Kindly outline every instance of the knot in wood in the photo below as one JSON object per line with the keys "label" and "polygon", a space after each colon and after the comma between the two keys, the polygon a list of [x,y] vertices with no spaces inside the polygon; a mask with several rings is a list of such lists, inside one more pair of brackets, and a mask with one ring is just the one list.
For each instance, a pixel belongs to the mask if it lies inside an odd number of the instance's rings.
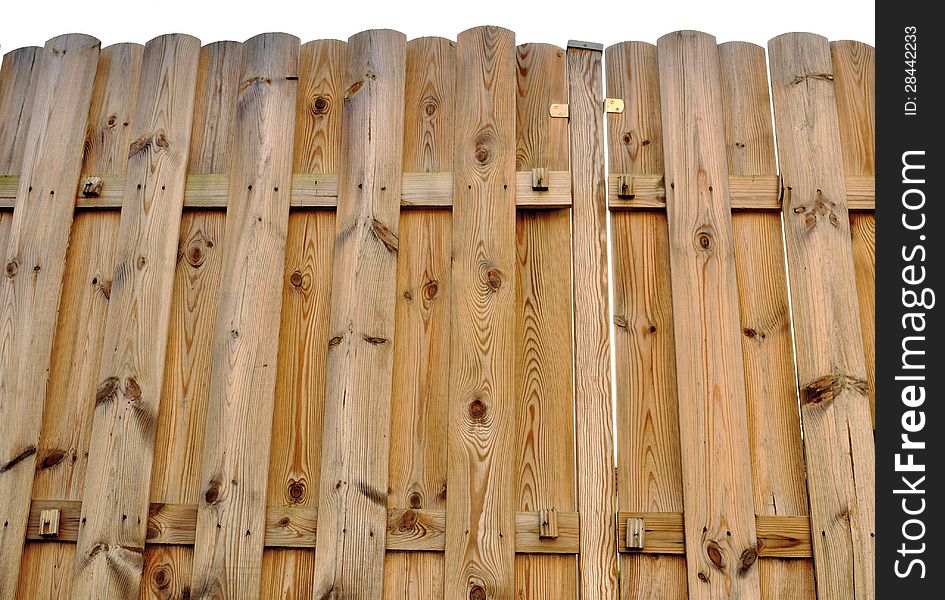
{"label": "knot in wood", "polygon": [[48,469],[60,463],[66,455],[65,451],[61,449],[50,449],[45,455],[40,462],[40,469]]}
{"label": "knot in wood", "polygon": [[709,540],[706,545],[706,552],[708,557],[715,567],[721,571],[725,569],[725,563],[721,548],[715,540]]}
{"label": "knot in wood", "polygon": [[5,267],[5,272],[7,277],[11,279],[14,278],[17,273],[18,269],[18,262],[14,259],[8,262]]}
{"label": "knot in wood", "polygon": [[417,519],[417,514],[413,508],[404,512],[401,518],[400,527],[399,527],[401,531],[410,531],[414,529],[416,525]]}
{"label": "knot in wood", "polygon": [[755,563],[758,557],[758,553],[756,548],[749,547],[742,552],[739,561],[739,574],[745,574]]}
{"label": "knot in wood", "polygon": [[147,260],[145,256],[141,255],[139,255],[136,260],[136,266],[138,270],[142,270],[147,264]]}
{"label": "knot in wood", "polygon": [[477,143],[475,149],[475,157],[477,161],[482,165],[487,164],[490,158],[490,154],[489,147],[482,143]]}
{"label": "knot in wood", "polygon": [[220,483],[217,481],[212,481],[208,489],[205,494],[205,500],[209,506],[217,503],[220,499]]}
{"label": "knot in wood", "polygon": [[420,509],[422,506],[422,502],[423,498],[421,493],[415,491],[410,494],[408,498],[408,503],[411,509]]}
{"label": "knot in wood", "polygon": [[114,399],[119,386],[119,378],[112,376],[104,379],[97,388],[95,405],[98,406]]}
{"label": "knot in wood", "polygon": [[312,103],[312,113],[315,115],[323,115],[328,113],[330,108],[330,99],[325,96],[317,96]]}
{"label": "knot in wood", "polygon": [[626,145],[630,145],[633,140],[632,132],[625,132],[622,136],[622,142]]}
{"label": "knot in wood", "polygon": [[354,83],[345,91],[344,95],[344,99],[347,101],[354,97],[363,86],[365,81],[359,80]]}
{"label": "knot in wood", "polygon": [[302,287],[303,283],[303,275],[299,270],[295,270],[290,277],[290,282],[294,287],[298,288]]}
{"label": "knot in wood", "polygon": [[436,113],[438,106],[438,102],[436,98],[432,96],[427,96],[423,102],[423,110],[424,114],[428,117],[432,117]]}
{"label": "knot in wood", "polygon": [[709,583],[710,581],[708,575],[702,572],[698,572],[698,579],[704,583]]}
{"label": "knot in wood", "polygon": [[439,292],[438,282],[434,280],[430,280],[425,283],[422,288],[423,296],[426,301],[433,301],[437,296]]}
{"label": "knot in wood", "polygon": [[293,503],[298,503],[304,498],[305,492],[305,485],[304,480],[299,480],[289,479],[288,492],[289,497]]}
{"label": "knot in wood", "polygon": [[484,588],[480,585],[475,585],[470,588],[469,595],[469,600],[486,600],[486,593]]}
{"label": "knot in wood", "polygon": [[468,413],[471,420],[475,422],[481,422],[485,419],[488,409],[485,403],[480,398],[476,398],[468,405]]}
{"label": "knot in wood", "polygon": [[494,292],[498,291],[501,287],[502,283],[502,274],[500,270],[496,268],[489,268],[486,274],[487,284],[490,289]]}
{"label": "knot in wood", "polygon": [[711,228],[704,226],[696,232],[694,240],[696,249],[703,252],[712,252],[715,248],[715,239]]}
{"label": "knot in wood", "polygon": [[203,250],[204,243],[203,243],[202,239],[192,239],[188,245],[186,256],[187,261],[190,266],[196,268],[200,267],[205,261],[206,256]]}
{"label": "knot in wood", "polygon": [[159,589],[163,589],[167,588],[171,580],[171,576],[169,570],[166,565],[161,565],[155,569],[152,576],[154,585]]}
{"label": "knot in wood", "polygon": [[278,525],[282,527],[287,527],[290,523],[290,519],[288,516],[284,516],[278,521]]}

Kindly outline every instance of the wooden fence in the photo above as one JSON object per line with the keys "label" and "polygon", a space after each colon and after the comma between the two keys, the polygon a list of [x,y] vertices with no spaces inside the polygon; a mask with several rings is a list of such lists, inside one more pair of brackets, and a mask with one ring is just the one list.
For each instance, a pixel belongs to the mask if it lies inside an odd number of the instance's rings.
{"label": "wooden fence", "polygon": [[184,34],[102,48],[96,39],[74,33],[4,55],[0,83],[0,421],[0,599],[81,598],[702,599],[873,598],[873,120],[873,48],[797,32],[777,37],[765,49],[696,32],[673,32],[651,43],[516,45],[512,31],[484,26],[461,33],[455,42],[380,30],[304,44],[284,33],[206,45]]}

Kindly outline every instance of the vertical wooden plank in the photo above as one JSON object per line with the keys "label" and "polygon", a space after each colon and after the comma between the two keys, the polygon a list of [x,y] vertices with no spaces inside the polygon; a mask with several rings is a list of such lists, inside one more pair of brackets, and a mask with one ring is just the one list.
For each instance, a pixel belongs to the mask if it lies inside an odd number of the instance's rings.
{"label": "vertical wooden plank", "polygon": [[[845,176],[875,176],[875,50],[868,45],[853,41],[837,41],[830,44],[831,50],[843,165]],[[849,213],[856,284],[870,401],[871,420],[875,429],[875,214],[871,212]]]}
{"label": "vertical wooden plank", "polygon": [[515,45],[513,32],[495,27],[479,27],[460,33],[457,40],[456,105],[452,255],[453,259],[453,284],[450,359],[447,524],[445,553],[446,597],[453,598],[511,600],[514,588],[515,474],[515,245]]}
{"label": "vertical wooden plank", "polygon": [[[752,464],[754,507],[756,515],[808,515],[808,502],[800,427],[780,215],[776,213],[739,211],[732,214],[741,322],[741,328]],[[728,168],[731,175],[773,175],[777,174],[765,52],[763,48],[743,41],[719,45]],[[763,559],[760,565],[761,597],[766,599],[815,598],[812,560]]]}
{"label": "vertical wooden plank", "polygon": [[[34,477],[33,498],[80,500],[83,489],[106,318],[111,286],[119,219],[117,211],[77,212],[73,223],[52,356],[57,358],[51,364],[38,455],[38,468]],[[135,104],[143,47],[137,44],[118,44],[101,50],[90,105],[82,173],[125,175],[131,131],[130,123]],[[57,585],[31,587],[31,577],[21,577],[18,596],[38,599],[71,597],[75,556],[74,543],[27,543],[21,568],[22,573],[56,573]]]}
{"label": "vertical wooden plank", "polygon": [[613,417],[608,259],[606,185],[604,155],[604,119],[601,107],[603,96],[601,51],[571,47],[567,50],[570,118],[570,145],[572,192],[572,255],[575,394],[577,486],[577,509],[580,513],[579,596],[585,600],[615,599],[618,593],[616,533],[616,502]]}
{"label": "vertical wooden plank", "polygon": [[[670,286],[666,212],[618,211],[611,214],[613,264],[615,385],[617,409],[617,510],[683,512],[671,291]],[[625,42],[606,49],[607,95],[625,99],[625,112],[608,114],[608,159],[611,173],[663,173],[662,129],[656,47],[642,42]],[[620,588],[622,600],[661,599],[684,600],[687,596],[685,558],[680,556],[624,554],[620,556]]]}
{"label": "vertical wooden plank", "polygon": [[67,249],[82,156],[82,145],[100,47],[99,41],[89,36],[73,34],[50,39],[42,52],[23,158],[16,204],[4,257],[4,274],[0,284],[0,458],[0,557],[0,599],[14,598],[25,535],[50,362]]}
{"label": "vertical wooden plank", "polygon": [[[111,294],[119,216],[114,210],[77,213],[73,225],[53,353],[57,360],[51,366],[39,453],[40,466],[34,478],[33,498],[81,500],[85,473],[106,320]],[[131,141],[131,127],[142,57],[143,47],[137,44],[121,44],[102,49],[92,96],[82,169],[86,173],[125,175],[127,169],[127,151]]]}
{"label": "vertical wooden plank", "polygon": [[[225,211],[185,211],[181,219],[161,405],[158,419],[150,497],[156,503],[198,503],[200,495],[200,466],[209,393],[212,333],[221,281],[224,241]],[[192,174],[229,172],[233,153],[230,142],[234,123],[240,72],[241,44],[234,42],[218,42],[202,47],[197,70],[196,96],[187,172]],[[147,546],[145,552],[145,563],[141,599],[170,599],[190,594],[193,548],[182,546]]]}
{"label": "vertical wooden plank", "polygon": [[[449,384],[451,233],[451,214],[450,210],[420,209],[400,212],[400,247],[398,259],[393,380],[390,459],[388,507],[445,510],[447,482],[447,420]],[[454,145],[455,44],[447,39],[430,37],[411,40],[407,45],[406,63],[403,171],[408,172],[452,172]],[[437,598],[443,597],[444,558],[441,553],[407,552],[387,554],[385,568],[385,597],[391,600]]]}
{"label": "vertical wooden plank", "polygon": [[199,40],[190,36],[171,34],[152,39],[145,47],[134,116],[116,259],[107,318],[83,496],[82,523],[77,540],[75,598],[132,597],[139,593],[148,515],[151,469],[164,367],[185,175],[191,134]]}
{"label": "vertical wooden plank", "polygon": [[[269,470],[268,505],[316,506],[319,495],[319,474],[327,356],[329,332],[329,316],[334,226],[334,210],[290,212],[285,264],[279,353]],[[297,94],[293,173],[337,173],[339,169],[346,43],[338,40],[316,40],[303,45],[300,50],[299,90]],[[314,548],[264,551],[261,598],[311,597],[314,580]]]}
{"label": "vertical wooden plank", "polygon": [[338,210],[336,214],[325,405],[313,598],[346,595],[381,598],[387,523],[388,460],[394,333],[394,320],[402,162],[406,39],[401,33],[388,30],[370,30],[351,37],[348,42]]}
{"label": "vertical wooden plank", "polygon": [[201,599],[222,597],[255,599],[259,596],[267,481],[281,301],[280,281],[284,263],[290,189],[292,140],[297,86],[299,39],[288,34],[272,33],[255,36],[243,44],[232,161],[221,286],[213,333],[209,400],[204,438],[200,500],[194,554],[192,596]]}
{"label": "vertical wooden plank", "polygon": [[40,60],[43,49],[38,47],[24,47],[7,53],[3,57],[0,67],[0,175],[19,175],[26,139],[29,128]]}
{"label": "vertical wooden plank", "polygon": [[[516,219],[516,419],[517,428],[518,510],[529,511],[552,508],[562,511],[575,510],[574,476],[574,428],[571,327],[570,209],[518,211]],[[564,171],[569,169],[567,120],[552,118],[549,113],[550,104],[568,102],[567,63],[564,50],[550,44],[524,44],[517,47],[516,170],[525,172],[535,168]],[[572,555],[516,555],[515,596],[524,600],[555,596],[563,600],[576,597],[576,561]]]}
{"label": "vertical wooden plank", "polygon": [[842,154],[830,52],[826,38],[813,34],[795,33],[780,36],[769,41],[770,65],[780,166],[784,184],[784,224],[794,320],[796,355],[810,503],[816,581],[819,598],[872,598],[874,594],[874,452],[865,365],[843,173]]}
{"label": "vertical wooden plank", "polygon": [[760,594],[753,501],[750,494],[751,476],[743,360],[741,349],[732,224],[731,220],[719,60],[714,37],[698,32],[685,31],[668,34],[659,39],[658,49],[665,166],[676,355],[687,561],[690,598],[729,598],[756,597]]}

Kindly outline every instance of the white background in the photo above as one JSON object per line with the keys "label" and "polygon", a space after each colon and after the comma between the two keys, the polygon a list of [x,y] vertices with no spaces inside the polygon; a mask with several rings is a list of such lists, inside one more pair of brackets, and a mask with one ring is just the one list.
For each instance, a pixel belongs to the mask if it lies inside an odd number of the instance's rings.
{"label": "white background", "polygon": [[315,0],[300,1],[272,0],[209,2],[198,0],[1,0],[4,6],[0,20],[0,53],[29,45],[42,45],[47,39],[63,33],[78,32],[94,35],[107,45],[119,42],[145,42],[157,35],[174,32],[192,34],[205,43],[226,39],[240,41],[266,31],[283,31],[298,36],[302,42],[322,38],[345,38],[369,28],[391,28],[405,33],[408,38],[433,35],[454,39],[459,31],[478,25],[499,25],[516,31],[518,42],[545,42],[564,46],[570,38],[609,44],[627,40],[655,41],[660,35],[679,29],[697,29],[715,35],[719,42],[742,40],[764,45],[772,36],[791,31],[811,31],[835,39],[854,39],[874,45],[875,13],[870,0],[716,0],[546,0],[542,1],[488,0]]}

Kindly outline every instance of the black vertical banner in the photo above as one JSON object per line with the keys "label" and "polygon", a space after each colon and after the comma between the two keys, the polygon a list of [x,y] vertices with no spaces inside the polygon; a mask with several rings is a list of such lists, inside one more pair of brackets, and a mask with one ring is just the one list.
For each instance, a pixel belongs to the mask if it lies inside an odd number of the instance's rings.
{"label": "black vertical banner", "polygon": [[945,471],[945,412],[942,407],[945,374],[943,318],[939,303],[945,301],[945,223],[942,206],[943,154],[945,150],[941,113],[945,107],[941,84],[944,33],[933,11],[934,3],[912,3],[881,0],[877,3],[876,278],[877,389],[876,394],[876,559],[877,599],[945,598],[945,553],[942,548],[943,475]]}

